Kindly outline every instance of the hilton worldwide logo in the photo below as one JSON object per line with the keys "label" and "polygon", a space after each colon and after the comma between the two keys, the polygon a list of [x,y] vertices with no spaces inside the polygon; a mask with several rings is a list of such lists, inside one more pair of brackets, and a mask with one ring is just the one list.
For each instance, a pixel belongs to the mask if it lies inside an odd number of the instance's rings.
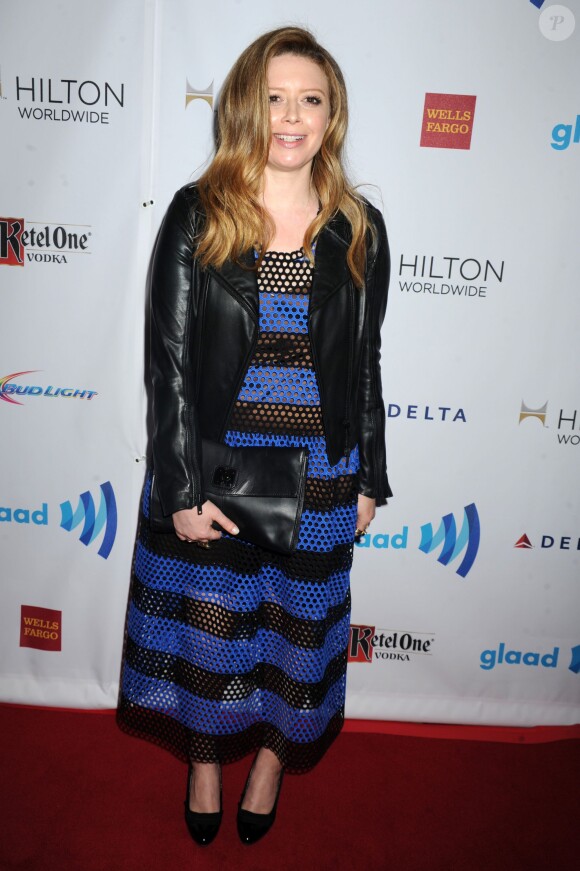
{"label": "hilton worldwide logo", "polygon": [[199,100],[205,101],[213,110],[214,96],[214,83],[213,80],[207,88],[200,90],[198,90],[192,87],[187,78],[186,79],[185,108],[187,108],[192,101]]}
{"label": "hilton worldwide logo", "polygon": [[[559,444],[576,446],[580,445],[580,413],[578,409],[560,408],[557,414],[557,440]],[[520,410],[518,424],[530,421],[529,427],[540,425],[549,431],[551,424],[547,423],[548,417],[548,401],[537,407],[528,406],[522,399]]]}
{"label": "hilton worldwide logo", "polygon": [[58,79],[50,77],[25,75],[14,76],[14,87],[3,88],[0,81],[0,99],[14,100],[20,119],[31,121],[45,121],[65,123],[77,123],[109,125],[111,111],[115,112],[125,107],[125,84],[102,81],[79,77]]}
{"label": "hilton worldwide logo", "polygon": [[410,297],[415,296],[426,298],[450,299],[482,299],[487,297],[488,290],[503,284],[505,261],[479,257],[463,257],[455,255],[419,254],[401,253],[399,261],[399,283],[400,291]]}

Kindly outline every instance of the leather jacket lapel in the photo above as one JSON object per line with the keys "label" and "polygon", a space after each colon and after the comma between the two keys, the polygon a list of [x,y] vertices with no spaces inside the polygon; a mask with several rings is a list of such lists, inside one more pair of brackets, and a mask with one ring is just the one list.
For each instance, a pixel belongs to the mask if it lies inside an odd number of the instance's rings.
{"label": "leather jacket lapel", "polygon": [[254,250],[249,250],[240,258],[243,267],[229,260],[218,270],[211,267],[207,269],[220,281],[225,285],[250,313],[255,321],[258,322],[259,316],[259,303],[257,279],[257,274],[254,268]]}
{"label": "leather jacket lapel", "polygon": [[322,229],[316,241],[315,262],[311,292],[310,311],[314,311],[326,302],[333,292],[346,283],[351,276],[346,261],[347,243],[339,232],[341,228],[339,219],[335,219]]}

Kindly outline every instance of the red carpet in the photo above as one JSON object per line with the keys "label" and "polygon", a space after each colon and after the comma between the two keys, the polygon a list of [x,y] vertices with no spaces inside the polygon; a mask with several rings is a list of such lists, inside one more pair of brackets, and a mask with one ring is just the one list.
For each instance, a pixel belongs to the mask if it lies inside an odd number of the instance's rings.
{"label": "red carpet", "polygon": [[285,777],[275,827],[263,842],[248,848],[239,843],[235,830],[235,810],[251,758],[224,768],[224,820],[217,839],[209,848],[199,848],[189,839],[182,817],[186,767],[158,748],[118,732],[113,716],[0,706],[3,741],[0,868],[26,871],[169,871],[187,869],[221,871],[295,871],[388,871],[571,871],[580,868],[580,819],[578,793],[580,778],[580,741],[522,744],[412,737],[344,731],[318,767],[310,775]]}

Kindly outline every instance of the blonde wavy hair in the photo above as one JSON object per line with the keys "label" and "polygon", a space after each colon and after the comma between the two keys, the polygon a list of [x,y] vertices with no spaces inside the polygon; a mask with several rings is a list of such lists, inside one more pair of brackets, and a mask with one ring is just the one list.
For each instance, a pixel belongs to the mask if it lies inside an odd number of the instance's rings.
{"label": "blonde wavy hair", "polygon": [[275,228],[261,201],[263,177],[268,158],[271,136],[267,67],[273,57],[289,54],[307,58],[322,68],[328,82],[330,101],[330,120],[320,149],[313,161],[312,183],[321,204],[320,212],[306,230],[303,243],[306,255],[313,262],[312,243],[323,226],[340,210],[351,226],[352,236],[347,255],[347,262],[355,284],[362,288],[366,256],[365,235],[371,226],[367,219],[364,203],[348,181],[343,164],[343,153],[348,121],[347,93],[342,72],[333,57],[319,44],[308,30],[292,26],[273,30],[256,39],[240,56],[226,78],[219,101],[217,147],[214,159],[198,183],[205,219],[198,238],[197,253],[202,265],[220,268],[228,258],[239,263],[243,254],[254,245],[263,255],[272,240]]}

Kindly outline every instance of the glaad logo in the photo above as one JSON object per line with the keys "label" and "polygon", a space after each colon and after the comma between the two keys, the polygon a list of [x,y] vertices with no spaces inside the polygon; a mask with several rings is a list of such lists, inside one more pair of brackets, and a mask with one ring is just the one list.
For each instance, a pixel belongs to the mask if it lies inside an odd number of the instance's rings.
{"label": "glaad logo", "polygon": [[68,264],[67,256],[75,254],[90,254],[89,247],[90,227],[86,225],[28,222],[25,229],[25,218],[0,217],[0,265],[17,266],[24,266],[26,262],[35,262]]}
{"label": "glaad logo", "polygon": [[[524,651],[513,649],[507,649],[506,642],[501,642],[497,649],[488,649],[481,652],[480,659],[480,668],[489,671],[500,665],[522,665],[530,667],[557,668],[560,654],[560,648],[556,646],[550,651],[543,653],[536,651]],[[576,675],[580,675],[580,644],[571,648],[571,657],[568,669]]]}
{"label": "glaad logo", "polygon": [[481,654],[480,659],[480,668],[487,670],[492,670],[498,665],[504,664],[513,665],[522,665],[550,668],[557,668],[560,647],[554,647],[552,651],[541,655],[541,653],[532,651],[526,652],[510,649],[506,650],[506,644],[502,641],[498,647],[497,651],[493,649],[484,650]]}
{"label": "glaad logo", "polygon": [[[404,253],[400,255],[399,270],[399,283],[400,291],[409,295],[428,295],[432,297],[459,298],[469,299],[486,298],[490,281],[502,284],[505,261],[494,264],[488,259],[466,258],[456,256],[418,255],[409,255]],[[474,282],[484,281],[483,285]]]}
{"label": "glaad logo", "polygon": [[367,548],[374,547],[381,549],[386,549],[390,547],[398,550],[407,548],[409,527],[404,525],[401,533],[392,534],[378,533],[373,535],[367,533],[360,537],[360,539],[355,540],[355,544],[359,547]]}
{"label": "glaad logo", "polygon": [[50,398],[60,397],[65,398],[75,398],[91,400],[93,397],[98,395],[97,391],[70,387],[56,387],[50,384],[46,387],[35,385],[24,385],[13,383],[15,379],[27,374],[32,374],[40,370],[25,370],[0,378],[0,399],[8,403],[22,406],[24,403],[18,401],[15,396],[40,396]]}
{"label": "glaad logo", "polygon": [[547,413],[548,402],[547,400],[541,408],[533,409],[529,408],[522,400],[519,418],[519,423],[527,419],[534,418],[538,419],[544,427]]}
{"label": "glaad logo", "polygon": [[476,96],[433,93],[426,93],[420,143],[421,147],[464,149],[470,148],[476,100]]}
{"label": "glaad logo", "polygon": [[214,99],[213,92],[213,80],[207,89],[197,90],[192,87],[187,79],[186,80],[185,109],[193,101],[198,99],[207,102],[211,109],[213,109],[213,103]]}
{"label": "glaad logo", "polygon": [[396,630],[378,629],[374,626],[352,624],[350,628],[348,655],[348,662],[372,663],[375,659],[384,660],[409,661],[412,654],[432,655],[431,648],[436,636],[431,633],[424,633]]}
{"label": "glaad logo", "polygon": [[479,517],[475,503],[465,506],[462,528],[458,536],[455,518],[452,514],[444,515],[437,531],[434,535],[431,523],[426,524],[421,527],[422,538],[419,549],[428,555],[442,544],[441,552],[437,561],[446,566],[455,559],[465,550],[465,554],[455,573],[465,578],[472,567],[478,553],[480,538],[480,524]]}
{"label": "glaad logo", "polygon": [[580,143],[580,114],[577,114],[575,122],[573,138],[572,137],[572,125],[561,123],[556,125],[552,131],[552,138],[551,147],[559,151],[566,150],[572,141],[575,144]]}
{"label": "glaad logo", "polygon": [[27,524],[31,523],[40,526],[44,526],[48,525],[48,503],[43,502],[41,507],[35,510],[28,508],[12,508],[4,506],[0,506],[0,522],[8,523]]}
{"label": "glaad logo", "polygon": [[117,510],[114,492],[110,481],[100,485],[101,496],[99,508],[97,513],[93,497],[89,491],[80,494],[78,505],[74,513],[70,501],[61,503],[61,528],[70,532],[83,522],[83,528],[79,539],[86,547],[93,543],[104,527],[104,535],[97,554],[106,560],[110,554],[115,540],[117,528]]}
{"label": "glaad logo", "polygon": [[62,651],[62,611],[32,606],[21,605],[21,614],[20,647],[32,648],[53,651]]}

